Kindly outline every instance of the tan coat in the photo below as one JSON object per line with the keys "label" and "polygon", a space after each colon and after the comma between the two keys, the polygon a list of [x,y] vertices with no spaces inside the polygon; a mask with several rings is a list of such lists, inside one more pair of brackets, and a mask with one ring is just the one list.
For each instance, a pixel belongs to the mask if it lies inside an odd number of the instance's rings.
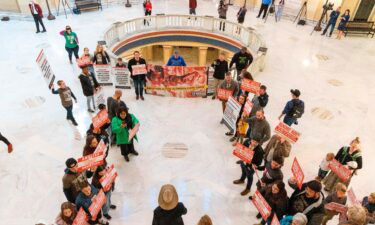
{"label": "tan coat", "polygon": [[264,158],[267,159],[269,153],[272,148],[274,148],[274,156],[276,155],[284,157],[289,157],[289,156],[291,149],[291,145],[286,139],[283,144],[279,142],[278,139],[277,135],[273,135],[270,140],[267,144],[264,150],[265,151],[265,155]]}

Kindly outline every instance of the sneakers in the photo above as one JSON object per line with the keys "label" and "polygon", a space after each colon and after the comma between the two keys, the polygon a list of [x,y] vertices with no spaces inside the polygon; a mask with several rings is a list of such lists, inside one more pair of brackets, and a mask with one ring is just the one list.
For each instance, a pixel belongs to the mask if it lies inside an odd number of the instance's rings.
{"label": "sneakers", "polygon": [[143,96],[140,96],[141,100],[145,101],[143,100],[145,100]]}
{"label": "sneakers", "polygon": [[129,158],[128,155],[125,155],[124,158],[127,162],[129,162]]}
{"label": "sneakers", "polygon": [[9,144],[8,147],[8,153],[11,153],[13,151],[13,147],[12,144]]}
{"label": "sneakers", "polygon": [[245,182],[243,180],[239,179],[238,180],[234,180],[233,183],[234,184],[242,184]]}
{"label": "sneakers", "polygon": [[130,152],[130,154],[134,154],[134,155],[138,156],[139,154],[136,150],[132,150],[134,151]]}
{"label": "sneakers", "polygon": [[110,209],[116,209],[118,207],[115,205],[110,205]]}
{"label": "sneakers", "polygon": [[247,189],[247,188],[243,190],[240,194],[243,196],[247,195],[250,191],[250,189]]}
{"label": "sneakers", "polygon": [[236,139],[235,135],[234,137],[230,138],[230,142],[232,142],[236,140]]}
{"label": "sneakers", "polygon": [[45,33],[47,31],[45,30],[44,30],[40,33]]}
{"label": "sneakers", "polygon": [[225,135],[230,136],[234,135],[233,134],[233,132],[231,131],[226,133],[225,134]]}
{"label": "sneakers", "polygon": [[88,109],[88,112],[92,113],[96,112],[94,110],[90,109]]}
{"label": "sneakers", "polygon": [[78,124],[74,119],[72,120],[71,120],[74,126],[78,126]]}
{"label": "sneakers", "polygon": [[111,220],[112,217],[108,214],[103,214],[103,215],[106,219]]}

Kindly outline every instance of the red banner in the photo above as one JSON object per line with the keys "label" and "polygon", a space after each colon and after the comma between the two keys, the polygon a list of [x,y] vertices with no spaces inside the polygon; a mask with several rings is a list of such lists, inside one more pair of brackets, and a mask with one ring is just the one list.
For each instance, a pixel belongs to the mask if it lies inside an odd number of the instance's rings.
{"label": "red banner", "polygon": [[103,139],[102,139],[97,146],[94,152],[95,153],[105,153],[106,147],[107,147]]}
{"label": "red banner", "polygon": [[142,64],[138,65],[133,65],[132,68],[132,74],[133,76],[138,75],[148,74],[147,73],[147,69],[145,64]]}
{"label": "red banner", "polygon": [[237,142],[236,147],[233,151],[233,155],[237,156],[239,158],[243,161],[249,164],[251,164],[252,158],[253,160],[254,151],[251,149],[245,146],[240,143],[238,143]]}
{"label": "red banner", "polygon": [[162,66],[148,65],[149,73],[148,72],[147,77],[146,92],[154,95],[167,96],[180,97],[185,98],[206,96],[207,92],[207,75],[208,67],[184,67],[166,66]]}
{"label": "red banner", "polygon": [[218,99],[226,101],[233,95],[233,91],[220,88],[218,89],[217,90],[217,95]]}
{"label": "red banner", "polygon": [[241,89],[247,92],[249,92],[255,94],[259,93],[260,88],[261,84],[261,83],[247,79],[242,79],[241,82]]}
{"label": "red banner", "polygon": [[352,205],[360,205],[360,203],[357,199],[355,194],[353,190],[353,188],[350,188],[347,192],[348,199],[349,199]]}
{"label": "red banner", "polygon": [[292,143],[296,143],[298,140],[301,134],[289,126],[282,122],[281,122],[276,126],[275,131],[278,135],[283,136],[284,138]]}
{"label": "red banner", "polygon": [[262,217],[265,221],[270,216],[272,208],[271,210],[271,208],[267,202],[258,190],[256,190],[256,191],[252,197],[252,201],[255,206],[259,212],[262,216]]}
{"label": "red banner", "polygon": [[104,191],[107,192],[111,187],[113,183],[118,175],[116,170],[115,169],[113,164],[108,168],[106,174],[99,180],[102,186]]}
{"label": "red banner", "polygon": [[96,129],[101,127],[107,123],[109,121],[108,116],[108,111],[106,110],[101,110],[97,115],[92,118],[92,122],[95,129],[96,127]]}
{"label": "red banner", "polygon": [[271,225],[280,225],[280,223],[275,213],[271,222]]}
{"label": "red banner", "polygon": [[83,157],[78,159],[78,166],[77,170],[78,172],[82,172],[90,168],[99,166],[103,164],[104,162],[104,152],[97,152]]}
{"label": "red banner", "polygon": [[348,181],[351,175],[351,171],[347,168],[345,167],[341,164],[335,159],[334,159],[329,163],[329,167],[332,171],[334,173],[344,182]]}
{"label": "red banner", "polygon": [[335,202],[331,202],[329,203],[324,205],[325,209],[336,212],[344,214],[346,214],[347,210],[347,207],[345,205],[339,204]]}
{"label": "red banner", "polygon": [[88,218],[86,213],[85,212],[82,207],[81,207],[76,216],[72,224],[73,225],[85,225],[89,224],[87,222]]}
{"label": "red banner", "polygon": [[248,115],[249,115],[253,107],[253,103],[251,101],[249,97],[248,96],[244,106],[243,114],[247,116]]}
{"label": "red banner", "polygon": [[106,202],[106,197],[102,189],[101,189],[97,195],[92,198],[92,202],[89,208],[89,211],[92,216],[92,217],[95,221],[96,217],[102,208],[103,206]]}
{"label": "red banner", "polygon": [[92,61],[91,61],[89,56],[83,56],[78,59],[76,59],[77,65],[80,67],[88,65],[92,65],[93,64]]}
{"label": "red banner", "polygon": [[297,184],[300,190],[302,187],[303,182],[304,178],[304,174],[303,171],[298,162],[297,158],[294,158],[294,159],[291,170],[292,170],[293,175],[296,180]]}

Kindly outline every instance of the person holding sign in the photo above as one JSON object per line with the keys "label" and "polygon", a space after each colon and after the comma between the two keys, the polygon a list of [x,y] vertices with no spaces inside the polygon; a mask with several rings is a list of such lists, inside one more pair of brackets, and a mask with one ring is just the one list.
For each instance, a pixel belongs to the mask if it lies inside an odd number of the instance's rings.
{"label": "person holding sign", "polygon": [[89,69],[90,73],[94,74],[95,73],[93,63],[92,61],[93,57],[90,53],[89,49],[86,46],[84,49],[84,54],[78,59],[80,60],[77,60],[79,68],[80,67],[81,67],[85,65],[87,65]]}
{"label": "person holding sign", "polygon": [[215,91],[213,96],[212,99],[215,99],[217,96],[217,89],[220,85],[224,79],[227,72],[229,72],[228,67],[228,63],[225,59],[225,53],[221,52],[223,53],[220,53],[219,58],[214,61],[211,66],[212,67],[214,68],[214,72],[213,74],[214,80],[214,84],[213,84]]}
{"label": "person holding sign", "polygon": [[[219,87],[222,89],[227,90],[232,92],[232,96],[237,96],[239,92],[239,85],[237,81],[233,80],[232,76],[230,72],[228,72],[225,74],[225,78],[224,80]],[[224,100],[220,99],[222,102],[222,106],[223,112],[225,111],[227,100],[223,99]]]}
{"label": "person holding sign", "polygon": [[260,109],[264,109],[266,106],[267,105],[269,96],[268,97],[267,91],[266,93],[267,88],[265,85],[261,85],[258,93],[255,94],[251,101],[253,104],[252,110],[251,111],[249,117],[255,116],[256,112]]}
{"label": "person holding sign", "polygon": [[[100,88],[100,86],[95,77],[94,74],[90,73],[90,72],[87,65],[86,65],[82,67],[81,66],[82,72],[79,76],[79,79],[82,87],[83,93],[86,97],[87,101],[88,112],[92,113],[96,112],[94,110],[96,109],[95,105],[94,96],[95,92],[97,92]],[[91,109],[91,102],[93,106],[93,109]]]}
{"label": "person holding sign", "polygon": [[[350,146],[346,146],[341,148],[336,155],[335,158],[340,164],[349,169],[352,171],[352,174],[348,181],[344,182],[347,185],[349,185],[351,178],[356,172],[358,170],[362,168],[362,157],[360,147],[360,142],[359,137],[356,137],[355,139],[351,141]],[[340,179],[332,170],[328,175],[323,181],[323,184],[325,184],[325,186],[324,190],[330,192],[340,180]]]}
{"label": "person holding sign", "polygon": [[290,143],[284,138],[283,137],[276,134],[272,136],[270,140],[267,144],[264,150],[265,152],[265,163],[267,163],[271,162],[274,156],[279,156],[284,158],[289,157],[290,152],[292,147]]}
{"label": "person holding sign", "polygon": [[256,112],[256,116],[249,118],[245,119],[245,120],[249,125],[250,132],[249,135],[249,139],[254,141],[259,145],[261,145],[270,139],[270,135],[271,133],[269,124],[265,117],[264,113],[265,112],[261,109]]}
{"label": "person holding sign", "polygon": [[72,31],[71,27],[70,26],[66,26],[65,30],[61,31],[60,34],[60,35],[64,36],[66,42],[65,44],[65,48],[68,53],[70,64],[72,64],[72,58],[73,52],[75,57],[77,59],[79,58],[78,51],[79,51],[78,38],[76,33]]}
{"label": "person holding sign", "polygon": [[[240,79],[240,74],[249,67],[253,60],[253,58],[251,54],[248,51],[246,47],[242,47],[240,51],[234,54],[231,61],[229,65],[229,68],[232,68],[233,65],[236,64],[237,78],[238,82]],[[243,6],[243,10],[246,10],[245,6],[244,8]]]}
{"label": "person holding sign", "polygon": [[51,90],[53,94],[59,94],[63,107],[67,110],[67,114],[66,119],[71,121],[72,122],[74,126],[78,126],[78,124],[75,119],[73,115],[73,103],[72,99],[74,99],[75,103],[77,103],[77,100],[75,96],[69,87],[68,88],[63,80],[59,80],[57,83],[59,87],[56,91],[54,88],[54,85],[52,85],[52,89]]}
{"label": "person holding sign", "polygon": [[134,56],[128,63],[128,68],[130,72],[132,78],[134,82],[134,86],[136,95],[136,100],[140,99],[139,98],[140,96],[141,100],[144,100],[143,93],[146,80],[147,69],[146,68],[146,60],[140,57],[140,53],[137,51],[134,52]]}
{"label": "person holding sign", "polygon": [[138,152],[134,149],[133,138],[137,140],[138,140],[136,134],[138,132],[140,124],[138,120],[134,115],[129,113],[127,108],[119,108],[118,112],[118,116],[114,117],[112,120],[112,130],[116,135],[116,145],[120,145],[121,153],[124,157],[128,163],[129,159],[128,155],[131,154],[138,155]]}
{"label": "person holding sign", "polygon": [[94,64],[105,65],[110,63],[110,58],[107,52],[104,50],[102,45],[98,44],[94,53],[93,62]]}
{"label": "person holding sign", "polygon": [[[92,180],[92,185],[99,190],[103,188],[100,182],[100,180],[105,174],[107,170],[104,165],[97,167]],[[107,192],[105,192],[106,198],[106,203],[103,207],[103,215],[106,219],[110,220],[112,218],[109,214],[109,210],[111,209],[115,209],[117,208],[116,205],[113,205],[111,204],[111,200],[112,188]]]}
{"label": "person holding sign", "polygon": [[[259,166],[256,168],[260,171],[264,171],[263,175],[257,183],[257,189],[260,193],[264,193],[268,185],[272,185],[271,184],[280,180],[282,181],[283,179],[283,174],[281,169],[284,163],[284,158],[279,156],[274,155],[274,156],[271,162],[263,166]],[[251,200],[251,195],[250,198]]]}
{"label": "person holding sign", "polygon": [[[335,191],[328,195],[326,199],[324,201],[324,205],[326,205],[332,202],[343,205],[345,205],[347,201],[347,197],[346,194],[347,188],[344,184],[340,183],[338,183],[335,188]],[[326,209],[325,210],[325,214],[323,218],[322,225],[326,225],[328,221],[332,219],[334,216],[340,214],[337,212]]]}
{"label": "person holding sign", "polygon": [[4,142],[8,147],[8,153],[11,153],[13,151],[13,147],[11,143],[9,142],[7,138],[5,138],[0,132],[0,141]]}
{"label": "person holding sign", "polygon": [[292,100],[288,101],[284,108],[284,109],[278,119],[280,120],[284,115],[284,119],[283,122],[289,126],[293,124],[298,124],[297,119],[301,118],[304,112],[304,107],[305,109],[304,103],[303,101],[299,99],[300,94],[301,94],[299,90],[298,89],[290,90],[290,91],[292,95]]}
{"label": "person holding sign", "polygon": [[102,220],[102,215],[101,210],[97,216],[95,216],[91,215],[89,208],[93,202],[92,201],[93,198],[98,194],[98,190],[93,186],[88,183],[83,183],[81,186],[81,191],[77,197],[76,202],[76,204],[77,208],[81,208],[81,206],[86,213],[89,219],[88,218],[88,223],[91,224],[96,224],[109,225],[109,223],[103,219]]}
{"label": "person holding sign", "polygon": [[73,203],[69,202],[64,202],[61,206],[61,210],[59,214],[55,220],[55,224],[60,225],[72,225],[75,218],[77,214],[77,210],[75,205]]}
{"label": "person holding sign", "polygon": [[324,213],[324,205],[323,207],[324,196],[322,192],[321,193],[322,186],[320,182],[315,180],[312,180],[303,184],[301,189],[299,189],[295,186],[290,186],[295,189],[289,200],[288,215],[294,215],[298,213],[302,213],[306,215],[308,221],[307,225],[320,225],[323,219]]}
{"label": "person holding sign", "polygon": [[68,201],[72,203],[75,203],[76,197],[78,196],[80,189],[80,184],[86,182],[87,182],[86,174],[77,172],[78,165],[77,161],[73,158],[70,158],[66,160],[66,166],[65,173],[62,179],[63,187],[63,191]]}

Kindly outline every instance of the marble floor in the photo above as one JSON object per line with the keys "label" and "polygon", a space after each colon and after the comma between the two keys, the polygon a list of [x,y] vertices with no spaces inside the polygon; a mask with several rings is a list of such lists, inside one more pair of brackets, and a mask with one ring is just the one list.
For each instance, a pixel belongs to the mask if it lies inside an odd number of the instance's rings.
{"label": "marble floor", "polygon": [[[86,46],[93,49],[97,41],[102,39],[103,32],[111,23],[141,16],[144,12],[141,5],[128,8],[113,4],[99,12],[90,12],[77,15],[60,16],[54,21],[45,21],[48,33],[36,35],[33,21],[16,21],[2,22],[0,27],[2,52],[0,56],[0,131],[14,144],[14,154],[6,153],[4,145],[0,145],[0,224],[15,225],[34,224],[38,222],[52,224],[64,199],[61,180],[67,157],[80,157],[84,143],[84,135],[91,118],[86,109],[86,103],[77,76],[80,70],[69,64],[64,47],[64,39],[57,33],[69,24],[78,35],[81,49]],[[236,158],[231,154],[232,148],[225,133],[227,128],[219,124],[221,117],[221,102],[208,99],[179,99],[166,97],[146,96],[146,102],[136,102],[133,90],[126,90],[123,99],[140,121],[139,143],[135,145],[141,155],[126,163],[120,155],[119,149],[114,148],[110,150],[109,162],[114,164],[119,173],[116,188],[111,200],[119,207],[112,214],[111,224],[144,225],[151,223],[153,210],[157,205],[157,195],[162,184],[171,183],[176,186],[180,197],[188,209],[188,213],[184,218],[185,224],[196,224],[201,215],[207,214],[212,217],[215,225],[246,225],[256,223],[256,210],[249,200],[239,195],[244,187],[231,184],[240,174],[240,168],[235,164]],[[375,107],[373,103],[375,96],[375,79],[374,75],[375,55],[375,39],[360,37],[350,37],[339,41],[321,36],[317,33],[310,34],[312,26],[298,27],[288,20],[275,23],[272,19],[265,23],[255,18],[255,12],[250,10],[245,19],[245,25],[253,26],[262,34],[268,46],[267,65],[263,72],[255,75],[255,79],[267,85],[270,98],[269,103],[265,110],[267,119],[273,128],[277,123],[277,118],[285,103],[290,98],[289,89],[299,88],[306,105],[306,111],[297,128],[303,136],[293,147],[291,155],[286,161],[283,171],[286,178],[291,177],[290,166],[294,157],[298,158],[308,180],[316,176],[319,162],[327,152],[336,152],[340,147],[349,143],[352,138],[359,136],[362,140],[364,167],[352,181],[352,186],[359,198],[375,190],[375,183],[370,175],[375,168],[369,161],[374,156],[375,132]],[[74,113],[79,124],[78,129],[71,126],[65,119],[65,110],[61,107],[59,98],[48,91],[35,62],[36,57],[41,48],[45,50],[53,70],[57,77],[66,81],[78,98],[78,104],[74,105]],[[162,13],[184,14],[188,12],[188,0],[153,0],[153,14]],[[162,154],[162,146],[168,142],[182,142],[188,146],[188,153],[184,158],[178,159],[165,158]],[[199,0],[197,14],[217,16],[217,1]],[[228,19],[233,21],[238,8],[230,7]],[[105,92],[109,95],[114,91],[108,87]]]}

